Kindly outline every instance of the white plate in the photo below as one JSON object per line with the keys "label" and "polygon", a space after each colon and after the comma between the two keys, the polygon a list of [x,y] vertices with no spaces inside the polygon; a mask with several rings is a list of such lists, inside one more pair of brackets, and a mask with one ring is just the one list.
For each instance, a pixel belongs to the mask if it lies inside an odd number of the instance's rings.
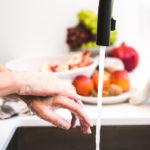
{"label": "white plate", "polygon": [[[135,92],[135,88],[132,87],[129,91],[122,94],[118,96],[104,97],[102,99],[102,104],[113,104],[122,103],[128,100],[133,92]],[[83,102],[91,104],[97,104],[97,97],[91,97],[93,96],[89,97],[86,97],[82,96],[81,99]]]}

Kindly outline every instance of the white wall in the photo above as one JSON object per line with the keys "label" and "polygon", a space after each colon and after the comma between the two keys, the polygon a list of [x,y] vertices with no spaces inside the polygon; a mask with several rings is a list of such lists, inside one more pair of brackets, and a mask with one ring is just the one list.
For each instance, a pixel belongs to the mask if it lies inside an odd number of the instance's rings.
{"label": "white wall", "polygon": [[[98,0],[0,0],[0,63],[3,63],[7,61],[12,58],[24,56],[45,55],[53,55],[59,53],[64,53],[68,51],[68,48],[65,43],[66,31],[67,27],[75,25],[77,22],[76,13],[82,8],[88,8],[92,9],[97,13]],[[131,44],[136,44],[139,37],[139,30],[140,26],[139,22],[139,0],[115,0],[115,4],[114,13],[117,19],[117,22],[120,35],[120,41],[124,40]]]}
{"label": "white wall", "polygon": [[96,8],[98,1],[88,0],[0,0],[0,53],[1,51],[0,58],[0,63],[9,60],[10,58],[23,56],[34,55],[49,55],[58,53],[62,53],[67,51],[67,46],[65,45],[66,29],[68,27],[77,24],[76,13],[82,8]]}

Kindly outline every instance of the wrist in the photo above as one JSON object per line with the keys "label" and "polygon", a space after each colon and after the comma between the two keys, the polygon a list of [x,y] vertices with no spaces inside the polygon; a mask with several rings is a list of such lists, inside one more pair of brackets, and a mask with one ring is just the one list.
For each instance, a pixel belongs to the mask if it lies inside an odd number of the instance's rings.
{"label": "wrist", "polygon": [[10,80],[9,84],[10,82],[9,87],[11,90],[10,89],[11,93],[10,94],[18,93],[16,92],[20,89],[19,88],[17,77],[17,73],[15,72],[9,72],[9,82]]}
{"label": "wrist", "polygon": [[15,87],[15,93],[19,95],[26,95],[26,92],[28,92],[28,85],[26,81],[27,80],[25,76],[24,77],[24,72],[14,72],[12,73],[13,75],[13,79]]}
{"label": "wrist", "polygon": [[0,83],[0,97],[1,97],[12,94],[16,93],[17,88],[16,83],[14,79],[14,73],[10,72],[1,72],[0,75],[0,80],[1,78]]}
{"label": "wrist", "polygon": [[20,83],[20,78],[19,74],[21,73],[17,72],[12,72],[11,79],[12,77],[12,85],[14,85],[14,91],[13,92],[17,94],[21,93],[20,92],[21,87],[23,86],[21,82]]}

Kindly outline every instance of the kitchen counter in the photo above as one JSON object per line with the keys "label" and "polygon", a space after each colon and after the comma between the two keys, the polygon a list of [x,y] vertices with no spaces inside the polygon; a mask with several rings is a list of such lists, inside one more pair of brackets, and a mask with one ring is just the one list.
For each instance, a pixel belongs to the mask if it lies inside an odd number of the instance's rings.
{"label": "kitchen counter", "polygon": [[[102,111],[102,124],[103,126],[108,125],[150,125],[150,101],[147,101],[146,103],[140,106],[133,106],[126,103],[122,104],[112,105],[104,105]],[[23,116],[21,117],[14,117],[16,118],[0,121],[0,150],[5,150],[15,131],[17,127],[26,126],[53,126],[47,122],[42,120],[35,116]],[[92,120],[93,124],[95,125],[96,122],[97,110],[95,105],[85,105],[85,110],[89,116]],[[70,120],[71,117],[69,112],[65,110],[59,110],[58,113],[59,113],[65,117],[66,119]]]}

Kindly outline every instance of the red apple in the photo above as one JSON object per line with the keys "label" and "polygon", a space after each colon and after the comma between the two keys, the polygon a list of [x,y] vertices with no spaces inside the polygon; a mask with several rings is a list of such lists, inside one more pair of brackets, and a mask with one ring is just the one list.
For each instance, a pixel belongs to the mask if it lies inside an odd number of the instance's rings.
{"label": "red apple", "polygon": [[134,48],[128,46],[124,43],[122,43],[121,46],[118,47],[113,49],[111,53],[112,58],[113,57],[116,57],[122,60],[125,66],[125,68],[127,71],[131,71],[135,69],[139,62],[139,56],[137,52]]}
{"label": "red apple", "polygon": [[115,71],[115,72],[111,74],[111,83],[117,85],[121,87],[123,91],[124,92],[129,90],[130,84],[128,73],[126,70],[119,70]]}
{"label": "red apple", "polygon": [[94,89],[94,85],[93,84],[92,79],[84,75],[79,75],[81,76],[77,76],[74,80],[72,84],[74,85],[78,94],[82,96],[89,96],[90,95],[92,90]]}

